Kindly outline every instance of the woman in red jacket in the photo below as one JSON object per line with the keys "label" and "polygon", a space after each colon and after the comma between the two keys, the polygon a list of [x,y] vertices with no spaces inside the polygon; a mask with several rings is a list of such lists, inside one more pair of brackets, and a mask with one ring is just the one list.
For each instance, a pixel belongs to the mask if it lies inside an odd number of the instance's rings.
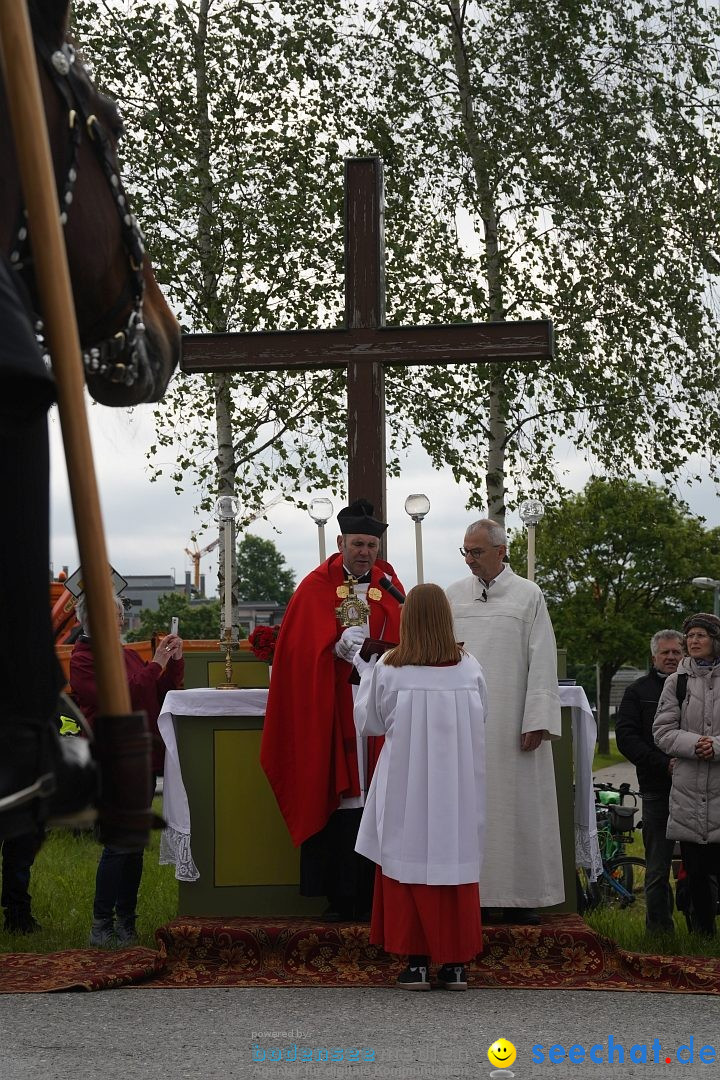
{"label": "woman in red jacket", "polygon": [[[97,872],[90,945],[104,947],[134,944],[137,940],[135,925],[137,900],[143,865],[143,850],[129,850],[105,845],[102,852]],[[163,773],[164,748],[158,732],[157,721],[167,691],[182,687],[184,673],[183,642],[177,635],[168,635],[162,640],[150,662],[145,662],[133,649],[123,648],[132,708],[146,713],[149,729],[153,736],[153,769],[156,776]],[[92,727],[98,708],[93,654],[84,594],[77,602],[76,615],[84,630],[75,645],[70,660],[70,681],[75,699]],[[117,597],[119,632],[124,624],[124,605]]]}

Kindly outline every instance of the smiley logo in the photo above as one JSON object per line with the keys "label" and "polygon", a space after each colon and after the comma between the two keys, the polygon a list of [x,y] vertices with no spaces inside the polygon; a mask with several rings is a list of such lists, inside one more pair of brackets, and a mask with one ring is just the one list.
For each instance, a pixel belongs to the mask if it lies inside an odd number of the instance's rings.
{"label": "smiley logo", "polygon": [[506,1068],[512,1065],[516,1059],[517,1053],[514,1045],[506,1039],[500,1037],[488,1048],[488,1058],[491,1064],[499,1068]]}

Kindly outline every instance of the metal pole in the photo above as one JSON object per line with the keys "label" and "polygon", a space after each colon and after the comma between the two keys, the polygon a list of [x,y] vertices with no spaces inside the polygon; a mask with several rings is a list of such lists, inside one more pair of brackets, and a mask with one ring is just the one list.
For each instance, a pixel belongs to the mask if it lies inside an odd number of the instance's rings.
{"label": "metal pole", "polygon": [[421,585],[424,581],[423,556],[422,537],[422,519],[415,520],[415,535],[416,553],[417,575],[417,583]]}
{"label": "metal pole", "polygon": [[535,524],[528,524],[527,529],[527,579],[531,581],[535,580]]}
{"label": "metal pole", "polygon": [[600,669],[600,664],[598,660],[595,665],[596,685],[596,724],[599,729],[600,709],[600,686],[601,682]]}
{"label": "metal pole", "polygon": [[326,560],[326,551],[325,528],[324,523],[318,523],[318,536],[319,558],[321,564]]}

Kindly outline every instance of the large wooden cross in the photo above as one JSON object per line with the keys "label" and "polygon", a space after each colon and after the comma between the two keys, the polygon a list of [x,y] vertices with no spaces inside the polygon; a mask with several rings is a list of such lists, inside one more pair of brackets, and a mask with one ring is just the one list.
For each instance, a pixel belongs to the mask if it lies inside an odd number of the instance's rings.
{"label": "large wooden cross", "polygon": [[384,365],[415,365],[548,360],[553,357],[553,327],[550,321],[503,322],[389,327],[385,323],[383,164],[380,157],[345,159],[345,325],[340,329],[184,335],[182,369],[188,373],[348,367],[348,490],[350,501],[364,496],[374,504],[376,516],[386,521],[386,480]]}

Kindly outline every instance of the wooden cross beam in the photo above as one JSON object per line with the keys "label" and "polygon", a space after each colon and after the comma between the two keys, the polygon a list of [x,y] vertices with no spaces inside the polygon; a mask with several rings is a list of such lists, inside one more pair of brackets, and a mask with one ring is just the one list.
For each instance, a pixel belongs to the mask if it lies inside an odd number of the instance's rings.
{"label": "wooden cross beam", "polygon": [[348,490],[350,501],[364,496],[374,504],[376,516],[386,521],[386,475],[384,365],[444,365],[464,363],[550,360],[553,356],[553,327],[550,321],[504,322],[411,326],[385,326],[383,166],[380,157],[345,159],[345,325],[340,329],[184,335],[181,368],[188,373],[348,367]]}

